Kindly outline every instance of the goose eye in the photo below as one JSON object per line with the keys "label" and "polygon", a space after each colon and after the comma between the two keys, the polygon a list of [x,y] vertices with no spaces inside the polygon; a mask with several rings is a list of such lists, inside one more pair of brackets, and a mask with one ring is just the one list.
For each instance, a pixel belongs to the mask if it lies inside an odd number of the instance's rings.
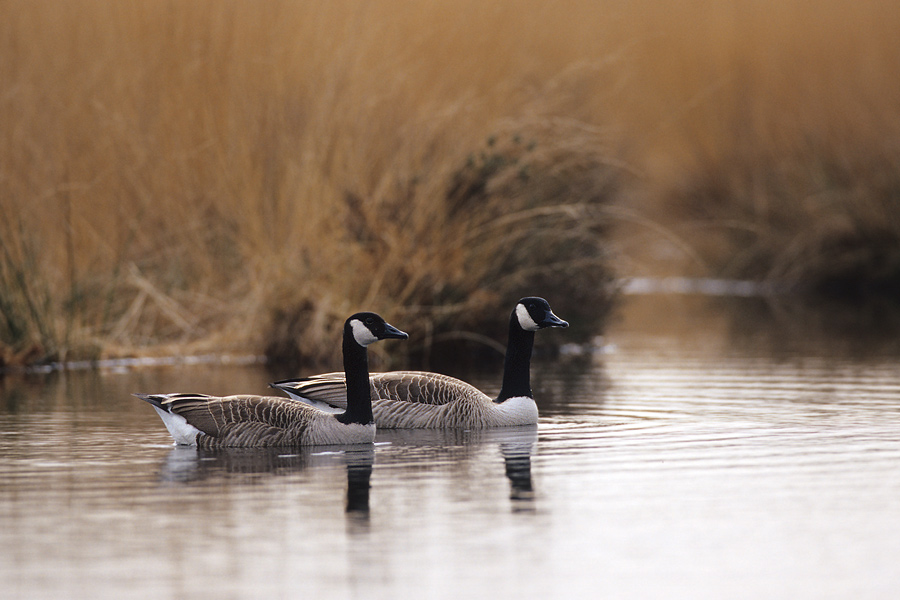
{"label": "goose eye", "polygon": [[371,317],[369,317],[365,319],[365,323],[368,325],[370,325],[374,323],[374,319]]}

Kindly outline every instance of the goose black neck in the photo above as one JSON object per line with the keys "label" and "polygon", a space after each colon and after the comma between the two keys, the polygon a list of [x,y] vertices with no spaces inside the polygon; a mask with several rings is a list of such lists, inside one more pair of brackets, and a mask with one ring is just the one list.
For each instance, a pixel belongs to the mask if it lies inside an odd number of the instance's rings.
{"label": "goose black neck", "polygon": [[345,328],[343,340],[343,356],[347,395],[347,410],[335,418],[346,424],[356,423],[365,425],[374,422],[371,402],[367,353],[366,348],[358,344],[353,337],[352,329]]}
{"label": "goose black neck", "polygon": [[494,402],[499,403],[513,397],[533,397],[530,382],[530,363],[534,340],[534,332],[523,330],[520,326],[514,311],[510,318],[508,343],[505,358],[503,381],[500,393]]}

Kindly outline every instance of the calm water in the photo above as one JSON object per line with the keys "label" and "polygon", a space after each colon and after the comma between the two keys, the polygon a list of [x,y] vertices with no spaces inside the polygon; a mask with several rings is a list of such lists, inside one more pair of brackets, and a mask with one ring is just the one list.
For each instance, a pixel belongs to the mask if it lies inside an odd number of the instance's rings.
{"label": "calm water", "polygon": [[[538,427],[484,432],[379,432],[375,447],[313,449],[300,452],[239,451],[203,452],[175,447],[152,408],[128,395],[131,391],[261,392],[272,375],[253,367],[182,367],[7,377],[0,381],[0,583],[3,598],[286,598],[307,597],[336,598],[895,598],[900,591],[900,372],[897,351],[818,339],[780,341],[778,328],[738,333],[721,314],[683,313],[684,306],[664,306],[665,323],[648,323],[639,309],[615,327],[596,353],[538,359],[533,368],[542,417]],[[495,390],[498,376],[480,382]]]}

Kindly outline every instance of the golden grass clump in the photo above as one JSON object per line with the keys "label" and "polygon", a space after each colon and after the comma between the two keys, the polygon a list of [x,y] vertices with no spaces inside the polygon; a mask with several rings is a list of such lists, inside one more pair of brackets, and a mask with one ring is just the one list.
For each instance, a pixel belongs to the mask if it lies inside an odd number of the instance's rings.
{"label": "golden grass clump", "polygon": [[[348,191],[333,215],[340,221],[331,243],[340,246],[344,261],[331,267],[321,285],[327,302],[297,294],[296,280],[314,271],[310,264],[284,257],[273,293],[280,297],[268,303],[277,307],[266,352],[271,358],[296,361],[313,358],[305,354],[310,338],[317,337],[309,325],[324,321],[340,325],[331,312],[324,318],[318,311],[332,311],[353,298],[362,305],[379,306],[399,314],[397,320],[419,334],[406,350],[414,355],[430,354],[434,345],[456,347],[452,341],[505,339],[508,313],[522,294],[552,297],[554,308],[583,326],[572,339],[586,339],[606,318],[611,275],[605,235],[610,218],[605,208],[617,191],[623,167],[609,163],[598,133],[580,124],[541,119],[531,124],[520,119],[499,128],[452,170],[430,184],[427,170],[407,181],[395,182],[377,202]],[[337,331],[330,331],[320,347],[332,347]]]}
{"label": "golden grass clump", "polygon": [[[267,351],[275,357],[293,353],[282,336],[300,337],[305,359],[333,358],[343,317],[360,307],[380,311],[413,333],[478,324],[458,317],[500,305],[504,315],[519,296],[538,292],[563,297],[567,283],[560,274],[595,269],[598,282],[608,277],[596,233],[603,218],[595,209],[617,169],[606,163],[604,136],[570,115],[555,128],[553,119],[580,77],[547,80],[555,65],[527,65],[510,49],[527,32],[501,26],[511,7],[499,12],[472,2],[450,15],[442,3],[330,3],[326,6],[289,2],[21,2],[3,0],[0,30],[0,203],[0,284],[2,291],[0,334],[6,361],[110,355],[139,352]],[[459,44],[475,16],[482,34],[497,26],[496,34]],[[556,241],[547,228],[573,228]],[[476,181],[477,192],[460,188],[461,178]],[[495,158],[507,162],[494,169],[478,163]],[[503,147],[485,142],[491,135],[504,136]],[[547,178],[534,193],[524,182]]]}

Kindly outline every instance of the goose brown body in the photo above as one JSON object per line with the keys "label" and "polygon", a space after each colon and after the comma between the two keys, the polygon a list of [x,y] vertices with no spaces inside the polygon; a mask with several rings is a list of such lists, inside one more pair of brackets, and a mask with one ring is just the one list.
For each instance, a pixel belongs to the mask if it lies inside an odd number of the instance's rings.
{"label": "goose brown body", "polygon": [[[530,360],[535,330],[546,327],[567,327],[568,323],[555,316],[545,300],[531,297],[521,299],[511,314],[503,383],[499,396],[494,400],[475,387],[459,379],[438,373],[418,371],[400,371],[371,374],[369,378],[373,414],[378,428],[481,428],[537,424],[538,412],[530,386]],[[346,403],[346,391],[343,374],[336,372],[301,379],[287,380],[270,384],[274,388],[282,390],[296,400],[342,408]]]}
{"label": "goose brown body", "polygon": [[[177,442],[202,448],[235,447],[265,447],[368,443],[374,440],[375,424],[342,424],[332,414],[280,397],[241,395],[218,397],[196,394],[134,394],[154,405]],[[183,420],[170,427],[162,413],[178,416]]]}
{"label": "goose brown body", "polygon": [[344,401],[341,410],[325,410],[285,398],[253,395],[210,396],[199,394],[133,394],[152,405],[177,443],[204,448],[294,446],[371,443],[374,439],[375,429],[368,378],[367,345],[385,339],[407,339],[407,334],[398,330],[373,313],[357,313],[345,321],[342,347],[344,363]]}
{"label": "goose brown body", "polygon": [[[377,426],[382,428],[479,428],[533,424],[537,419],[537,409],[512,411],[519,403],[513,402],[506,407],[496,404],[491,398],[475,387],[456,378],[437,373],[417,371],[396,371],[370,374],[370,387],[373,413]],[[336,372],[291,381],[290,395],[296,399],[325,403],[340,409],[346,404],[346,390],[342,373]],[[286,391],[285,382],[272,385]]]}

